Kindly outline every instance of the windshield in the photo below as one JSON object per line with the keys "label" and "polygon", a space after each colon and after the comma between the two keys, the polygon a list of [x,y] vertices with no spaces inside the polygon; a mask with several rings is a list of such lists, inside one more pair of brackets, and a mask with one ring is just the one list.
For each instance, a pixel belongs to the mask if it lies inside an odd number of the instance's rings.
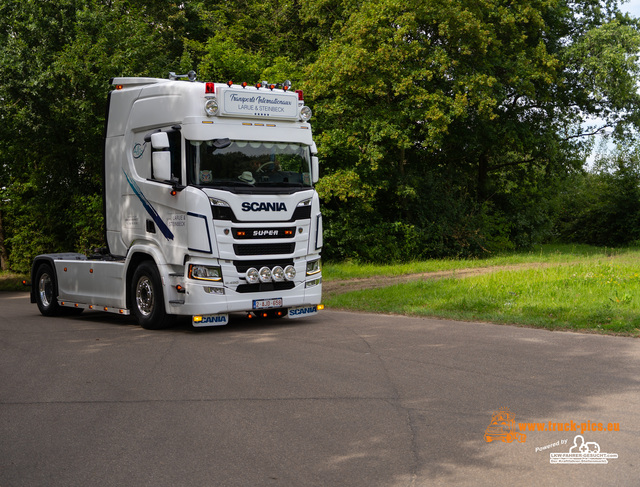
{"label": "windshield", "polygon": [[187,161],[189,184],[210,187],[230,186],[265,187],[270,186],[311,187],[310,166],[310,147],[304,144],[248,141],[231,141],[230,145],[219,149],[215,145],[220,145],[217,140],[201,141],[192,140],[187,142]]}

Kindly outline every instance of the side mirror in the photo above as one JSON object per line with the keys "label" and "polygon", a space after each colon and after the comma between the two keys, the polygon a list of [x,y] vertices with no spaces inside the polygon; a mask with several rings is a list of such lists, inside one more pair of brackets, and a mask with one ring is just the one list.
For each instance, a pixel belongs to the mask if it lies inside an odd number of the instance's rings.
{"label": "side mirror", "polygon": [[317,156],[312,156],[311,159],[312,181],[314,184],[318,182],[319,178],[319,160]]}
{"label": "side mirror", "polygon": [[162,150],[167,149],[170,147],[168,135],[166,132],[157,132],[152,134],[151,135],[151,145],[154,150]]}
{"label": "side mirror", "polygon": [[171,153],[167,151],[157,151],[152,154],[152,167],[153,179],[163,181],[169,181],[171,178]]}
{"label": "side mirror", "polygon": [[152,175],[153,179],[163,181],[169,181],[171,177],[171,153],[167,150],[170,146],[167,132],[157,132],[152,134],[151,135],[151,145],[153,150],[152,157]]}

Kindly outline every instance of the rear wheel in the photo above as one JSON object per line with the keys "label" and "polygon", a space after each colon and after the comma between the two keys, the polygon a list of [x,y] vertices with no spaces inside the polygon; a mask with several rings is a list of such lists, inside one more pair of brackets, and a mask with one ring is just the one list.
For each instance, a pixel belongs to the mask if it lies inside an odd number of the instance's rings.
{"label": "rear wheel", "polygon": [[52,268],[48,263],[43,263],[38,268],[35,275],[36,297],[36,303],[42,315],[47,316],[55,316],[60,314],[61,308],[57,301],[57,291],[56,278]]}
{"label": "rear wheel", "polygon": [[130,288],[130,305],[134,316],[140,326],[146,329],[162,329],[171,326],[174,322],[174,317],[166,313],[162,288],[161,280],[156,266],[149,262],[143,262],[138,266],[133,275]]}

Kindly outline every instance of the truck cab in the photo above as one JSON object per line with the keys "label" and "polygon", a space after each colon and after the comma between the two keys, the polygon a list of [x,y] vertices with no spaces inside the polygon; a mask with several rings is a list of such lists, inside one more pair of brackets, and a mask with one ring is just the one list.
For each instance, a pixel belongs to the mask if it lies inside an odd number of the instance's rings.
{"label": "truck cab", "polygon": [[254,85],[210,82],[183,81],[174,75],[168,79],[146,78],[114,78],[108,100],[104,155],[104,199],[106,251],[90,258],[79,254],[49,254],[36,257],[32,269],[32,299],[44,314],[55,314],[67,308],[103,310],[133,315],[144,328],[165,328],[175,316],[190,315],[194,326],[226,325],[229,313],[241,312],[253,317],[299,317],[317,314],[321,299],[321,278],[322,221],[318,196],[312,185],[318,180],[319,164],[309,122],[311,111],[304,104],[302,91],[290,91],[290,83]]}

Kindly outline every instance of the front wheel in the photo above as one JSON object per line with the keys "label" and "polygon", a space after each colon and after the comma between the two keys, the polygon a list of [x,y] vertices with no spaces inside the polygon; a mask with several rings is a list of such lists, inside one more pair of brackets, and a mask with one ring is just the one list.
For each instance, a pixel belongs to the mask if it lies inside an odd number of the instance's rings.
{"label": "front wheel", "polygon": [[172,325],[174,321],[174,317],[166,313],[162,288],[160,277],[156,266],[148,262],[142,262],[134,272],[131,283],[130,302],[132,313],[141,327],[153,330],[166,328]]}
{"label": "front wheel", "polygon": [[55,316],[60,314],[61,308],[57,301],[57,293],[56,276],[51,266],[46,263],[42,263],[38,268],[35,275],[36,297],[36,301],[38,308],[42,315],[47,316]]}

